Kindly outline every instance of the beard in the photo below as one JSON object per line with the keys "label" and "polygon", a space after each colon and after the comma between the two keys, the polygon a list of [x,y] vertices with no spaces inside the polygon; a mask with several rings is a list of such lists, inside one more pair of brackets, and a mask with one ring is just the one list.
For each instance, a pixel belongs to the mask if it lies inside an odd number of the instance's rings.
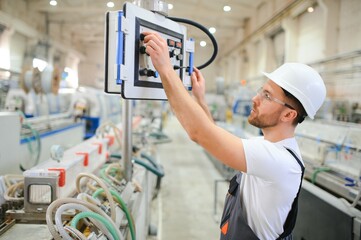
{"label": "beard", "polygon": [[277,125],[279,121],[279,116],[280,112],[278,112],[278,111],[266,116],[267,115],[261,115],[257,112],[253,110],[249,116],[248,119],[249,124],[250,124],[258,128],[263,129],[273,127]]}

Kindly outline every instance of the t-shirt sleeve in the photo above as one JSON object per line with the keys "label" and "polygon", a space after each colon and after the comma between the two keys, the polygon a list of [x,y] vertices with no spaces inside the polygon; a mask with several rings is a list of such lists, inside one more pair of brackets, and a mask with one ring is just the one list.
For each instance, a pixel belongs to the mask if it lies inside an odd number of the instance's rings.
{"label": "t-shirt sleeve", "polygon": [[286,150],[268,141],[261,138],[253,138],[251,139],[244,139],[243,142],[244,149],[247,166],[247,174],[253,175],[261,178],[265,180],[274,181],[282,180],[282,177],[289,167],[287,159],[289,157],[284,155]]}

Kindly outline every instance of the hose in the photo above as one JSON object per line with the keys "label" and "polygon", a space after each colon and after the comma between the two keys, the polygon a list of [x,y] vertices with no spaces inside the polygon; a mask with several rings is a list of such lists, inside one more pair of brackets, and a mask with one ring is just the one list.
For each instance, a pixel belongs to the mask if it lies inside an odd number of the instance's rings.
{"label": "hose", "polygon": [[120,238],[120,240],[125,240],[124,236],[122,235],[120,231],[110,217],[102,210],[98,207],[88,202],[73,198],[64,198],[62,199],[58,199],[54,201],[48,206],[46,214],[46,220],[48,228],[55,240],[62,240],[62,237],[60,236],[53,223],[53,210],[59,206],[60,205],[68,203],[74,203],[83,205],[88,208],[92,211],[97,213],[104,217],[106,219],[112,224],[117,231],[117,233]]}
{"label": "hose", "polygon": [[[111,194],[115,197],[118,203],[120,204],[121,208],[124,212],[128,221],[131,234],[132,240],[136,240],[135,227],[134,223],[133,223],[131,215],[124,201],[118,193],[112,189],[110,189]],[[101,188],[100,188],[95,192],[94,192],[92,196],[95,198],[105,190]]]}
{"label": "hose", "polygon": [[113,225],[108,222],[104,217],[96,213],[88,211],[89,212],[82,212],[76,215],[71,221],[71,226],[75,228],[76,228],[77,225],[80,219],[85,218],[93,218],[100,222],[104,224],[111,234],[113,236],[114,240],[120,240],[120,239],[117,234],[116,229]]}
{"label": "hose", "polygon": [[7,188],[8,187],[9,187],[14,184],[13,183],[14,181],[17,182],[22,180],[22,181],[24,180],[24,176],[23,175],[13,174],[5,174],[7,175],[3,175],[3,178],[5,182]]}
{"label": "hose", "polygon": [[179,22],[188,24],[196,27],[203,31],[210,39],[212,43],[214,48],[213,53],[210,59],[205,63],[197,67],[198,69],[202,69],[206,67],[213,62],[217,55],[218,51],[218,45],[216,40],[213,35],[209,32],[209,30],[202,25],[198,23],[187,19],[172,17],[167,17],[167,18],[176,22]]}
{"label": "hose", "polygon": [[148,170],[153,173],[157,176],[159,177],[163,177],[164,175],[164,171],[162,169],[156,168],[155,167],[148,164],[143,161],[140,160],[136,158],[134,158],[133,157],[132,162],[142,166],[146,168]]}
{"label": "hose", "polygon": [[99,186],[103,188],[109,202],[111,213],[111,217],[113,221],[116,221],[116,217],[115,204],[114,199],[113,199],[108,187],[106,186],[102,180],[93,174],[83,173],[81,173],[77,175],[76,180],[76,188],[79,194],[80,192],[81,194],[80,182],[81,178],[86,177],[90,178],[97,182]]}
{"label": "hose", "polygon": [[358,203],[359,199],[360,201],[361,195],[361,188],[360,186],[358,194],[351,205],[353,207],[355,207]]}
{"label": "hose", "polygon": [[116,178],[112,176],[110,172],[113,170],[114,170],[119,173],[120,173],[118,177],[120,179],[122,179],[124,174],[123,173],[122,169],[119,163],[113,163],[103,167],[100,171],[100,177],[106,181],[109,185],[113,186],[114,184],[121,185],[121,181],[120,181]]}
{"label": "hose", "polygon": [[141,157],[149,161],[154,167],[159,168],[159,167],[155,160],[149,155],[144,153],[141,153]]}
{"label": "hose", "polygon": [[319,167],[321,168],[316,168],[312,175],[311,181],[314,185],[316,183],[316,179],[317,175],[321,172],[330,171],[330,168],[324,167]]}
{"label": "hose", "polygon": [[95,135],[98,136],[101,134],[103,134],[106,129],[107,126],[111,127],[115,136],[116,141],[117,141],[120,148],[121,148],[122,144],[121,143],[121,137],[122,133],[121,131],[113,122],[109,121],[104,123],[96,129]]}
{"label": "hose", "polygon": [[[61,206],[57,209],[55,216],[55,221],[59,234],[65,239],[72,240],[72,237],[68,234],[64,228],[61,217],[62,217],[63,212],[70,209],[74,209],[79,211],[88,212],[90,211],[89,208],[88,208],[83,205],[73,203],[69,203]],[[105,228],[103,226],[100,222],[96,221],[94,221],[94,225],[100,229],[108,238],[110,235],[109,231]]]}
{"label": "hose", "polygon": [[[132,162],[133,162],[144,167],[148,170],[155,174],[155,175],[159,177],[163,177],[164,176],[164,172],[163,170],[159,168],[159,166],[150,156],[143,153],[142,152],[141,157],[142,157],[147,160],[152,164],[152,166],[147,164],[147,163],[136,158],[133,158]],[[119,154],[111,154],[111,157],[121,159],[122,156]]]}
{"label": "hose", "polygon": [[77,237],[77,239],[82,240],[88,240],[79,230],[70,226],[64,226],[64,229],[70,233]]}
{"label": "hose", "polygon": [[24,186],[24,181],[21,181],[12,185],[8,188],[7,189],[3,196],[6,201],[23,201],[24,199],[24,197],[15,197],[13,196],[17,190],[17,189],[22,188],[23,190]]}

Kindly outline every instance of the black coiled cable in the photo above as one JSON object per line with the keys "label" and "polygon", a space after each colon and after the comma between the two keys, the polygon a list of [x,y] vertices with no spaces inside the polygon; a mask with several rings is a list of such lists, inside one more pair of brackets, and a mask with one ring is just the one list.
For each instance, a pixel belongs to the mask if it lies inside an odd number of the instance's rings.
{"label": "black coiled cable", "polygon": [[198,23],[191,20],[187,19],[172,17],[167,17],[167,18],[176,22],[179,22],[188,24],[196,27],[203,31],[210,39],[213,45],[214,51],[213,49],[213,53],[210,59],[205,63],[199,66],[197,66],[198,69],[202,69],[206,67],[214,61],[217,55],[218,51],[218,47],[217,42],[213,35],[209,32],[209,30],[202,25]]}

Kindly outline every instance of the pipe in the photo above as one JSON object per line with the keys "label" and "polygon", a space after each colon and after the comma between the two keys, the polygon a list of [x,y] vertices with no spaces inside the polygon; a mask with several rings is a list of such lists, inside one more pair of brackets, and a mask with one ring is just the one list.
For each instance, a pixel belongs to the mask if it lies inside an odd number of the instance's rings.
{"label": "pipe", "polygon": [[124,177],[127,182],[131,181],[132,177],[132,161],[131,163],[132,157],[132,107],[131,100],[123,99],[122,107],[122,126],[123,130],[122,139],[122,148],[123,156],[122,156],[124,163]]}

